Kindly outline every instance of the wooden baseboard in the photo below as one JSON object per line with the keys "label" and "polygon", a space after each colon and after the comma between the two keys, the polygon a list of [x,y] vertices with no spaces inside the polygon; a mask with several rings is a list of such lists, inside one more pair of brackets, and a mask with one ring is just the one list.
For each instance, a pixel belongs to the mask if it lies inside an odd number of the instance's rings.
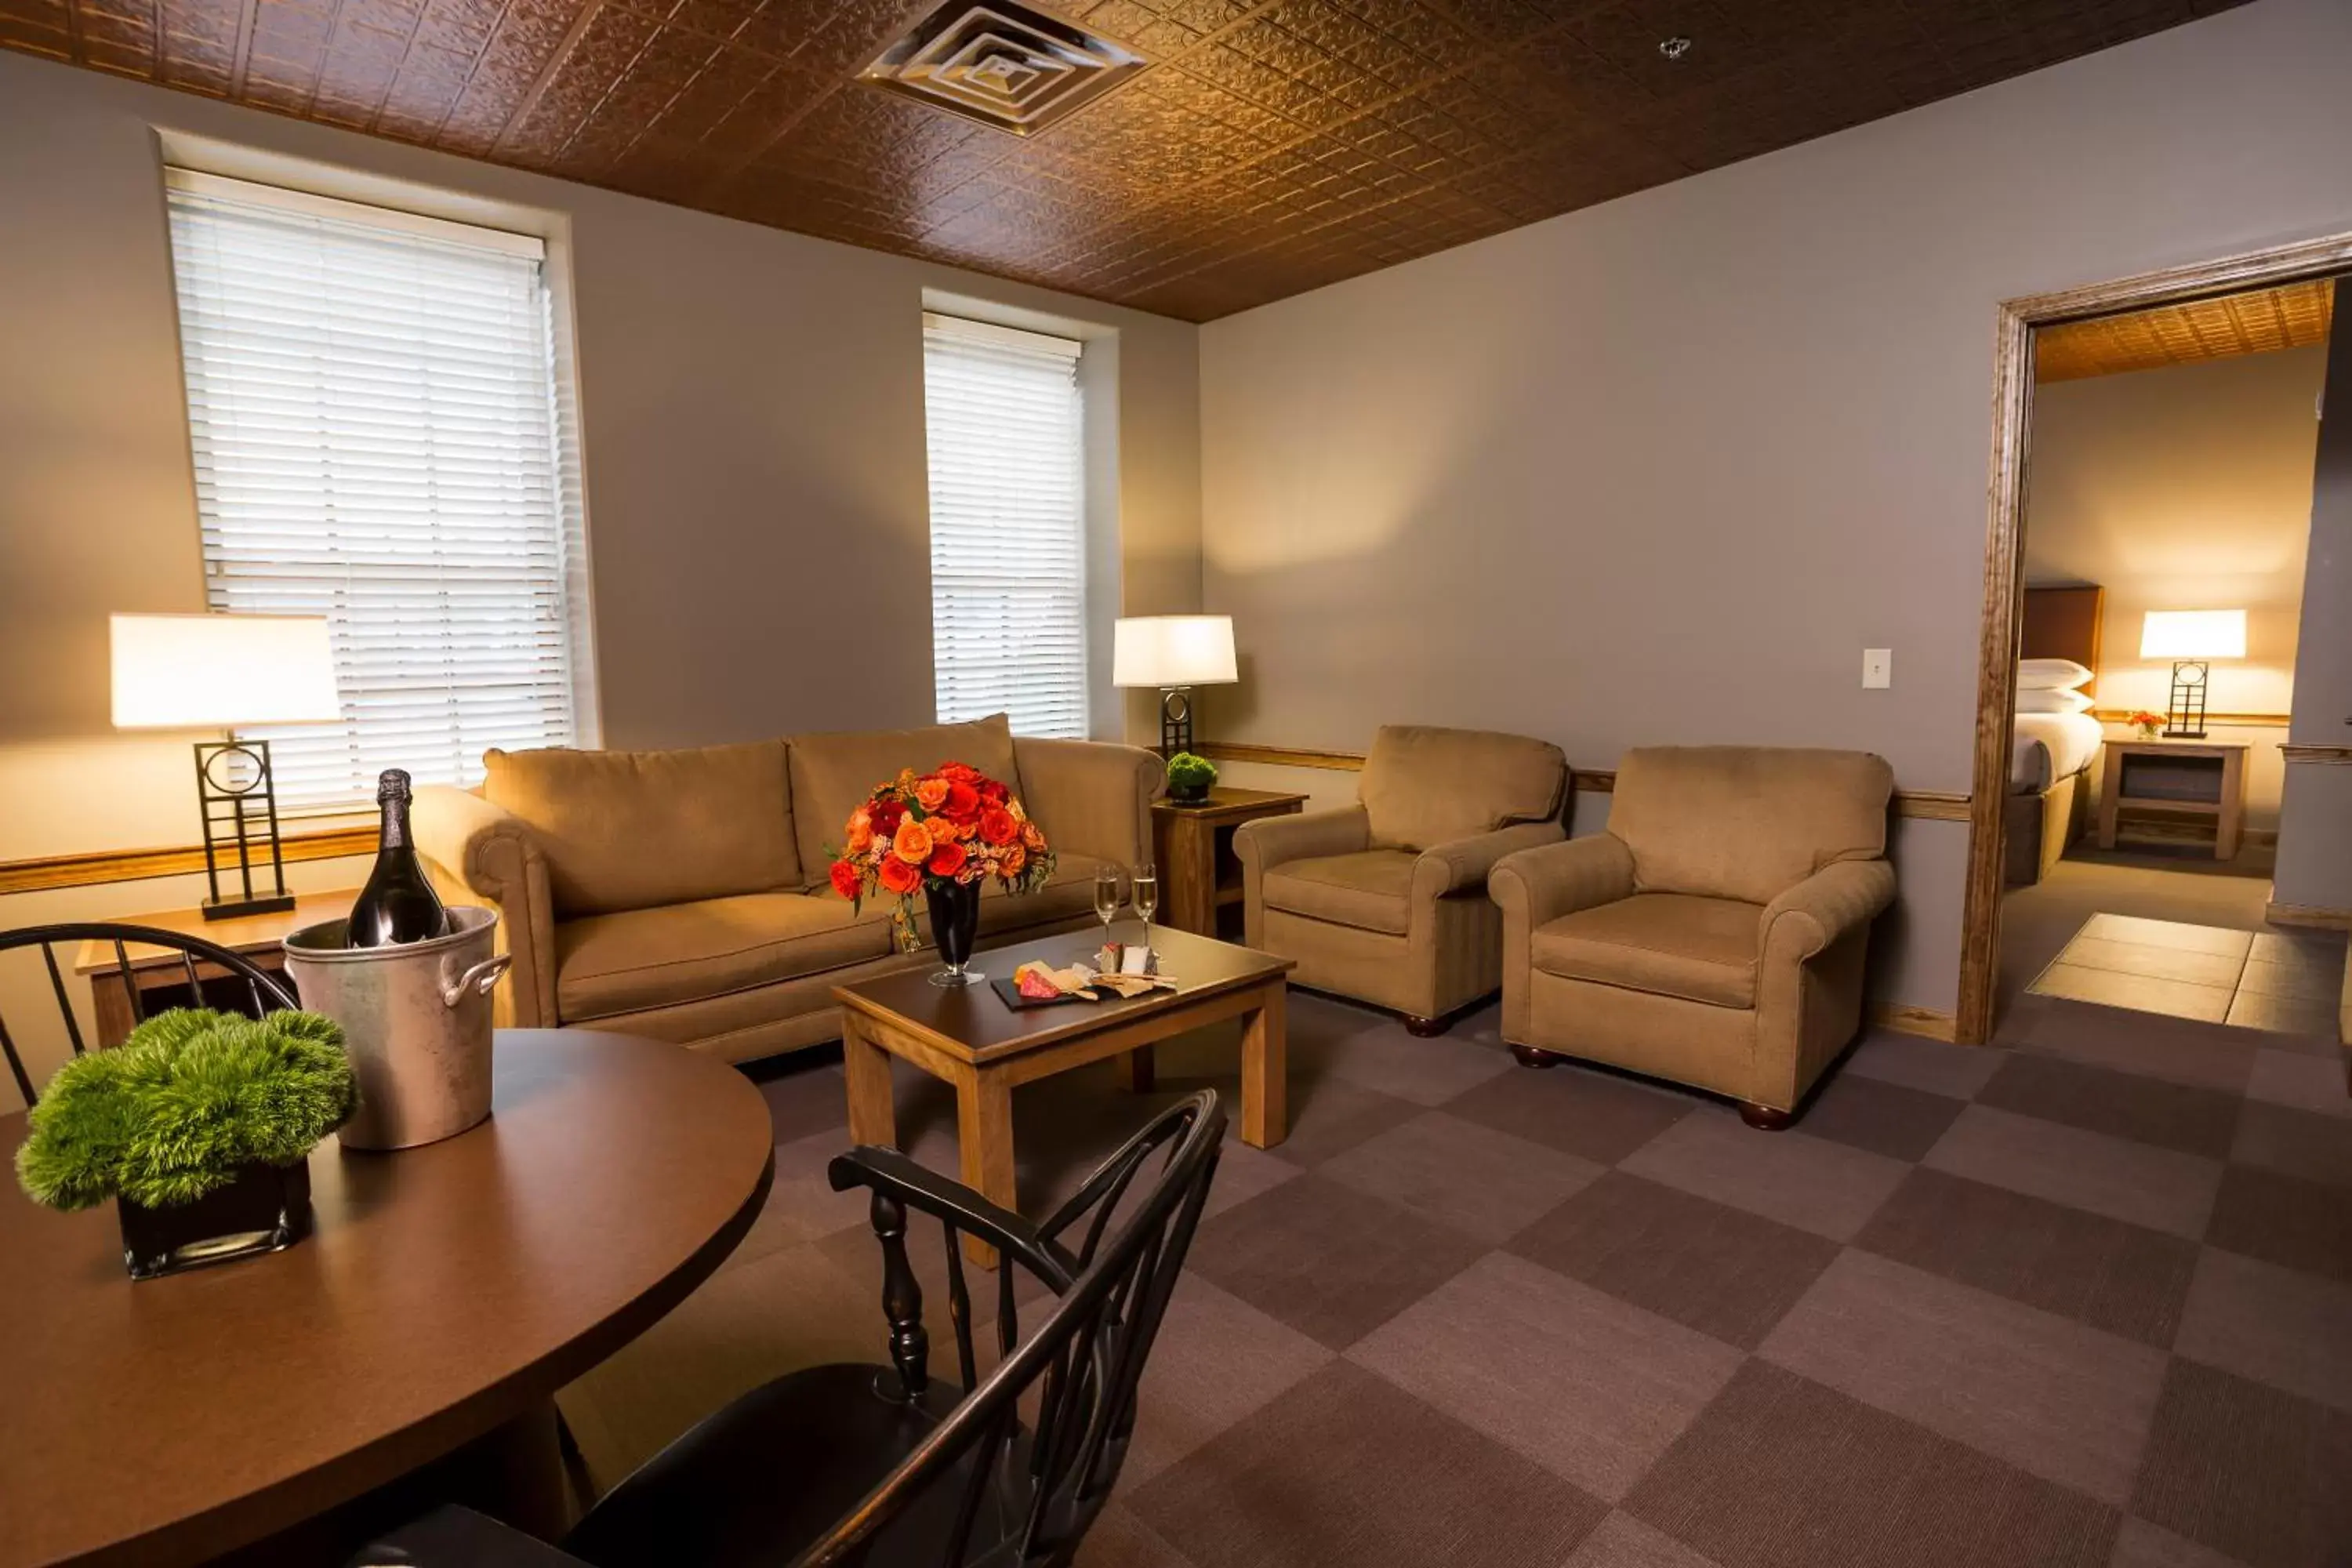
{"label": "wooden baseboard", "polygon": [[1871,1008],[1870,1018],[1874,1026],[1897,1032],[1949,1043],[1957,1038],[1957,1017],[1951,1014],[1907,1005]]}
{"label": "wooden baseboard", "polygon": [[2352,930],[2352,910],[2282,903],[2273,900],[2265,904],[2265,919],[2269,923],[2331,930]]}
{"label": "wooden baseboard", "polygon": [[[0,862],[0,896],[200,873],[206,868],[202,846],[108,851]],[[377,846],[376,826],[327,828],[286,836],[281,840],[281,859],[290,863],[373,854]]]}
{"label": "wooden baseboard", "polygon": [[[1351,771],[1360,771],[1366,760],[1361,753],[1280,748],[1237,742],[1195,742],[1194,752],[1213,761]],[[1964,822],[1969,820],[1970,797],[1965,794],[1927,791],[1896,791],[1892,806],[1895,816],[1910,818]],[[1571,767],[1574,789],[1582,794],[1613,794],[1615,770]]]}

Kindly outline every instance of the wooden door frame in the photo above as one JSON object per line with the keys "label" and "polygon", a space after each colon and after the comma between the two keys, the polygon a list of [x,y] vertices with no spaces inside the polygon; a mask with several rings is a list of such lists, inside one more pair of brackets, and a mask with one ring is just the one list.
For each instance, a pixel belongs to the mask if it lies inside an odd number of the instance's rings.
{"label": "wooden door frame", "polygon": [[1956,1037],[1962,1044],[1984,1044],[1992,1037],[2001,900],[2004,889],[2003,810],[2009,782],[2023,578],[2023,512],[2033,388],[2032,334],[2036,329],[2074,321],[2352,272],[2352,232],[2073,289],[2006,300],[1998,310],[1983,606]]}

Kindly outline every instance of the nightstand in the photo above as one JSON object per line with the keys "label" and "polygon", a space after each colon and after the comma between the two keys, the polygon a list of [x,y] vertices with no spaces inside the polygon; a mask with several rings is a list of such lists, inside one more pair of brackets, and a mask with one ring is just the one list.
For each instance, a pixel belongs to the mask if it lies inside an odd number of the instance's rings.
{"label": "nightstand", "polygon": [[1305,795],[1216,786],[1203,803],[1190,805],[1162,799],[1153,804],[1155,847],[1161,896],[1159,919],[1173,928],[1213,938],[1217,937],[1219,910],[1240,905],[1244,898],[1240,864],[1232,846],[1233,831],[1243,824],[1258,818],[1299,813],[1307,798]]}
{"label": "nightstand", "polygon": [[2158,740],[2111,741],[2106,742],[2098,809],[2098,845],[2105,850],[2116,847],[2119,811],[2127,806],[2211,816],[2215,825],[2215,858],[2228,861],[2237,854],[2243,823],[2247,743]]}
{"label": "nightstand", "polygon": [[[358,889],[300,895],[292,910],[208,921],[195,909],[124,917],[122,922],[196,937],[240,954],[266,972],[283,979],[283,939],[299,929],[347,916]],[[211,1005],[242,1011],[248,1006],[244,984],[215,965],[197,964],[205,996],[193,996],[178,953],[131,944],[126,949],[143,1017],[173,1006]],[[100,1047],[120,1044],[134,1026],[133,1013],[120,975],[112,945],[90,940],[81,946],[75,968],[90,984]]]}

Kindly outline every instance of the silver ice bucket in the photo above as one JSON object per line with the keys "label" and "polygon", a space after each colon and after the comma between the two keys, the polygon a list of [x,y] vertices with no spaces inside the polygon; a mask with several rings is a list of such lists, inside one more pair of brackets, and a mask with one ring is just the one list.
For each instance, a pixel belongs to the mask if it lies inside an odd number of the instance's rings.
{"label": "silver ice bucket", "polygon": [[482,906],[449,906],[450,933],[429,941],[376,948],[349,949],[344,919],[306,927],[284,939],[287,970],[304,1006],[341,1025],[361,1091],[361,1110],[339,1134],[345,1147],[387,1151],[428,1143],[465,1131],[488,1117],[491,1103],[492,992],[511,963],[511,956],[493,953],[497,911]]}

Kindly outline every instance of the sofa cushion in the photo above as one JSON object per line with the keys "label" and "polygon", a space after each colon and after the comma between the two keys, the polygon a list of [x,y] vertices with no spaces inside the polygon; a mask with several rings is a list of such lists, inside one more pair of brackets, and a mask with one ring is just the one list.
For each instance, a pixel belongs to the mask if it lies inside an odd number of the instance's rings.
{"label": "sofa cushion", "polygon": [[1844,751],[1738,747],[1666,748],[1629,750],[1621,760],[1612,794],[1609,830],[1626,843],[1633,858],[1636,889],[1765,903],[1832,861],[1882,858],[1893,779],[1890,766],[1874,753]]}
{"label": "sofa cushion", "polygon": [[807,887],[825,884],[832,850],[843,845],[849,816],[877,786],[892,781],[904,768],[927,773],[950,761],[963,762],[1007,785],[1017,796],[1022,793],[1008,719],[1003,713],[969,723],[929,726],[916,729],[795,735],[787,740],[800,861]]}
{"label": "sofa cushion", "polygon": [[1572,913],[1541,925],[1530,937],[1530,956],[1534,967],[1547,973],[1724,1006],[1746,1008],[1754,1006],[1762,906],[1750,902],[1678,894],[1638,893],[1631,897]]}
{"label": "sofa cushion", "polygon": [[[1013,895],[993,879],[983,886],[979,916],[979,931],[983,938],[1019,932],[1093,914],[1093,878],[1104,861],[1084,855],[1058,854],[1054,873],[1045,886],[1025,894]],[[1134,917],[1132,907],[1122,910],[1121,920],[1131,921]]]}
{"label": "sofa cushion", "polygon": [[1545,820],[1559,814],[1568,774],[1562,752],[1551,743],[1506,733],[1417,726],[1383,726],[1378,732],[1361,774],[1358,795],[1366,809],[1372,844],[1377,847],[1418,851],[1517,823]]}
{"label": "sofa cushion", "polygon": [[785,749],[782,742],[767,742],[676,751],[624,752],[559,749],[487,752],[483,796],[528,823],[546,858],[552,904],[558,920],[802,886],[804,877],[794,835]]}
{"label": "sofa cushion", "polygon": [[1266,907],[1370,931],[1403,935],[1410,928],[1411,894],[1416,855],[1397,848],[1378,848],[1352,853],[1284,862],[1264,874],[1261,897]]}
{"label": "sofa cushion", "polygon": [[572,1024],[627,1012],[698,1001],[886,956],[891,949],[887,908],[868,900],[862,916],[838,897],[788,892],[741,895],[561,921],[555,931],[558,1011],[562,1023]]}

